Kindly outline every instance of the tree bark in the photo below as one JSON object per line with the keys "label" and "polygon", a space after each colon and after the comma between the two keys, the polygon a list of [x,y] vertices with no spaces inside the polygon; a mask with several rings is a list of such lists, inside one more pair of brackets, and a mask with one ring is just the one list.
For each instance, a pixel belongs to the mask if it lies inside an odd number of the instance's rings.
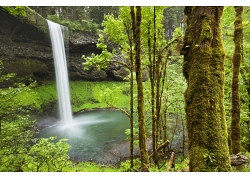
{"label": "tree bark", "polygon": [[235,11],[236,15],[235,14],[234,31],[234,43],[235,47],[234,52],[232,63],[233,63],[233,67],[232,88],[232,106],[231,113],[232,111],[231,130],[231,141],[232,153],[235,154],[239,153],[241,151],[240,134],[240,107],[239,86],[239,80],[240,66],[242,59],[243,36],[242,16],[243,8],[244,7],[237,6],[239,7],[235,7]]}
{"label": "tree bark", "polygon": [[129,34],[128,32],[128,36],[130,48],[130,74],[131,72],[130,81],[130,162],[131,160],[130,165],[131,169],[132,169],[134,165],[133,162],[133,144],[134,140],[133,123],[134,106],[133,103],[134,98],[133,95],[133,90],[134,86],[133,81],[134,77],[133,76],[134,65],[132,48],[132,39]]}
{"label": "tree bark", "polygon": [[[151,88],[151,108],[152,126],[152,141],[153,159],[155,163],[157,158],[156,145],[156,128],[155,124],[156,120],[155,111],[155,78],[154,80],[155,74],[154,68],[155,56],[155,40],[153,43],[153,62],[152,59],[151,44],[150,29],[150,25],[149,23],[148,30],[148,55],[150,64],[149,65],[150,82]],[[155,14],[154,16],[154,28],[155,26]],[[154,10],[154,15],[155,13],[155,8]]]}
{"label": "tree bark", "polygon": [[141,170],[144,171],[148,171],[149,169],[149,158],[146,146],[146,136],[144,112],[144,102],[143,89],[142,74],[141,61],[140,57],[141,47],[141,31],[140,27],[141,21],[141,7],[139,6],[140,7],[136,7],[136,18],[135,16],[134,7],[131,7],[130,10],[132,22],[133,36],[135,48],[135,65],[137,86],[138,96],[138,106],[137,104],[138,112],[138,117],[139,137],[139,143],[141,162]]}
{"label": "tree bark", "polygon": [[185,94],[185,106],[188,136],[189,164],[190,171],[231,171],[227,138],[228,136],[225,117],[224,100],[224,58],[225,54],[222,42],[221,28],[220,25],[223,12],[223,7],[185,7],[184,11],[187,18],[187,24],[184,39],[184,45],[182,51],[184,56],[183,69],[183,73],[187,81],[187,88]]}

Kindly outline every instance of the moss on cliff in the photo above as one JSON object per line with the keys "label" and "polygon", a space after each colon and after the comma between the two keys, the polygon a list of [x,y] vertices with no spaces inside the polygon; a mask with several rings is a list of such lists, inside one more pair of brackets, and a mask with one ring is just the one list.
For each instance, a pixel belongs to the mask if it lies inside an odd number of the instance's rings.
{"label": "moss on cliff", "polygon": [[40,32],[47,33],[48,33],[48,28],[47,24],[46,19],[41,16],[41,15],[37,13],[33,10],[30,8],[26,6],[21,6],[23,7],[17,6],[12,7],[6,6],[2,6],[4,7],[0,7],[0,9],[1,9],[7,13],[15,18],[16,18],[22,22],[33,26],[37,28]]}

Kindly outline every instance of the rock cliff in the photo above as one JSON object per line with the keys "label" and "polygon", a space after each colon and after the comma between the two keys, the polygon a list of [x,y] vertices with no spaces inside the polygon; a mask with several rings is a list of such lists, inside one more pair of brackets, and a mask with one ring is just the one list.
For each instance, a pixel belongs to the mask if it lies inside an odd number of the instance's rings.
{"label": "rock cliff", "polygon": [[[40,81],[54,80],[54,65],[50,40],[48,31],[48,27],[45,19],[34,11],[29,8],[25,8],[26,14],[25,16],[21,15],[14,15],[0,7],[0,58],[3,62],[3,73],[16,73],[16,77],[24,81],[29,81],[30,78]],[[110,64],[106,69],[98,71],[94,67],[87,71],[83,70],[83,60],[81,59],[82,55],[88,56],[94,53],[100,53],[100,50],[96,48],[97,36],[90,32],[86,32],[74,31],[69,34],[68,42],[66,43],[68,60],[69,74],[70,80],[82,80],[99,81],[103,80],[116,81],[121,81],[129,74],[124,68],[117,64]],[[117,54],[116,60],[124,61],[123,57]]]}

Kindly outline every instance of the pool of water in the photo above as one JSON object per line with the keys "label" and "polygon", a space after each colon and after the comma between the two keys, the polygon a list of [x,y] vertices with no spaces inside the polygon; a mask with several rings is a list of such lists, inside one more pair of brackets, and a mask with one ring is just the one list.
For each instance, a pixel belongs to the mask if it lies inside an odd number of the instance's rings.
{"label": "pool of water", "polygon": [[119,111],[108,111],[102,110],[100,111],[96,111],[84,113],[78,115],[73,118],[73,126],[67,128],[62,125],[60,121],[53,125],[49,127],[42,130],[39,137],[46,137],[55,136],[59,138],[68,138],[68,143],[72,146],[69,150],[69,154],[72,160],[79,161],[91,161],[100,162],[103,157],[106,153],[114,144],[118,144],[125,140],[126,136],[124,130],[129,128],[129,120],[126,115]]}

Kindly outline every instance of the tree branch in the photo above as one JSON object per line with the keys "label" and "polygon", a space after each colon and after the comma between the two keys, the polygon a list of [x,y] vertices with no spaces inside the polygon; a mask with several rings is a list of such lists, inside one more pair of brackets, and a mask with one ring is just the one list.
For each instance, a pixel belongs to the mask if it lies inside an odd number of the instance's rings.
{"label": "tree branch", "polygon": [[111,60],[111,62],[119,64],[125,67],[126,69],[127,67],[130,71],[130,66],[127,64],[121,61],[115,60]]}

